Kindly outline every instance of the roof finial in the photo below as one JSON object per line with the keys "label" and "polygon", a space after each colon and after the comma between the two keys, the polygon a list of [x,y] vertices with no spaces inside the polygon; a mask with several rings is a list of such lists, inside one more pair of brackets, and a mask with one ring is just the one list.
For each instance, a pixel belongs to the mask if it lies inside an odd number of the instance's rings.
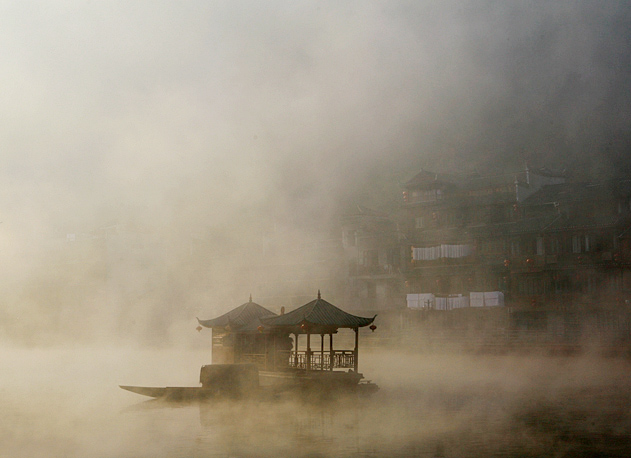
{"label": "roof finial", "polygon": [[252,294],[250,294],[249,299],[250,304],[252,301]]}
{"label": "roof finial", "polygon": [[321,299],[321,296],[320,289],[318,289],[318,299]]}

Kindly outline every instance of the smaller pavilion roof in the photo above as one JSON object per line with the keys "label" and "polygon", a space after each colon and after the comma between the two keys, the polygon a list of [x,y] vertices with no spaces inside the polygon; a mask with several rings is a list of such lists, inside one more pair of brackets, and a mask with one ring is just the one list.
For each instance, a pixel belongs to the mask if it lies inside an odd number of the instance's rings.
{"label": "smaller pavilion roof", "polygon": [[261,317],[260,320],[263,324],[269,327],[298,327],[303,324],[311,324],[319,327],[334,328],[357,328],[370,325],[374,320],[376,316],[369,318],[356,316],[348,313],[321,298],[320,292],[318,290],[318,298],[288,313],[281,315],[269,317]]}
{"label": "smaller pavilion roof", "polygon": [[234,330],[245,329],[251,327],[250,325],[254,323],[258,326],[259,318],[266,316],[274,317],[276,314],[256,303],[252,302],[252,297],[250,296],[249,302],[245,303],[234,309],[216,318],[207,320],[198,320],[200,325],[209,328],[225,328],[229,326]]}

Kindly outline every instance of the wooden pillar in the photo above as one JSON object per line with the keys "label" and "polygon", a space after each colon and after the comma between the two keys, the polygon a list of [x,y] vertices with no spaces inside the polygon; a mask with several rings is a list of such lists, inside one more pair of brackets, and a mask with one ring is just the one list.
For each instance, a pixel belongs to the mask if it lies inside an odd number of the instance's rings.
{"label": "wooden pillar", "polygon": [[330,338],[329,342],[330,360],[330,365],[329,370],[332,371],[333,371],[334,365],[334,358],[333,339],[333,333],[328,334]]}
{"label": "wooden pillar", "polygon": [[277,348],[277,335],[275,334],[273,334],[273,345],[272,364],[272,370],[275,371],[276,371]]}
{"label": "wooden pillar", "polygon": [[354,371],[358,373],[358,342],[359,328],[354,328],[355,334],[355,339],[354,358]]}
{"label": "wooden pillar", "polygon": [[211,364],[213,364],[215,355],[214,354],[214,332],[213,328],[210,328],[211,340],[210,339],[211,344],[210,349],[211,347],[211,359],[210,357]]}
{"label": "wooden pillar", "polygon": [[267,370],[268,368],[268,335],[263,335],[264,343],[264,370]]}
{"label": "wooden pillar", "polygon": [[307,341],[306,360],[306,370],[309,371],[311,370],[311,354],[310,339],[310,335],[311,335],[308,330],[307,335]]}
{"label": "wooden pillar", "polygon": [[294,367],[298,367],[298,333],[294,334],[295,338],[294,353]]}
{"label": "wooden pillar", "polygon": [[324,334],[320,334],[321,340],[321,357],[320,370],[324,370]]}

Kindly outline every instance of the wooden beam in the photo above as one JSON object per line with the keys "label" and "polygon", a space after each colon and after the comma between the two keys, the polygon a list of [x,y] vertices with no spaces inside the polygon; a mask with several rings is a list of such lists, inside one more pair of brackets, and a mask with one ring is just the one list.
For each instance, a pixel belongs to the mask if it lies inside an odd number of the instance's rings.
{"label": "wooden beam", "polygon": [[354,328],[355,334],[355,338],[354,359],[354,370],[357,374],[358,370],[358,344],[359,328]]}
{"label": "wooden beam", "polygon": [[329,370],[332,371],[333,371],[334,365],[334,358],[333,339],[333,333],[328,334],[330,338],[329,342],[330,358],[330,365]]}
{"label": "wooden beam", "polygon": [[307,341],[306,360],[306,370],[309,371],[311,370],[311,356],[310,337],[311,335],[309,331],[307,333]]}
{"label": "wooden beam", "polygon": [[273,350],[272,369],[274,371],[276,371],[277,349],[277,335],[275,334],[274,333],[272,337],[273,339]]}

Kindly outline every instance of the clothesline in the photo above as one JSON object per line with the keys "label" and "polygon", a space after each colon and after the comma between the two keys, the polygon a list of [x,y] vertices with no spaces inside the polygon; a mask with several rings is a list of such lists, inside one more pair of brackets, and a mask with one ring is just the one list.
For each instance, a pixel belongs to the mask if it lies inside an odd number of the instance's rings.
{"label": "clothesline", "polygon": [[413,259],[422,261],[427,260],[434,260],[442,258],[457,258],[469,256],[473,253],[473,247],[470,245],[458,244],[454,245],[448,244],[442,244],[437,246],[427,247],[413,247]]}
{"label": "clothesline", "polygon": [[450,310],[469,307],[489,307],[504,306],[504,294],[500,291],[490,291],[486,292],[473,292],[464,295],[462,294],[443,296],[437,296],[431,293],[411,294],[407,294],[407,306],[414,309],[419,308],[423,309],[444,310]]}

